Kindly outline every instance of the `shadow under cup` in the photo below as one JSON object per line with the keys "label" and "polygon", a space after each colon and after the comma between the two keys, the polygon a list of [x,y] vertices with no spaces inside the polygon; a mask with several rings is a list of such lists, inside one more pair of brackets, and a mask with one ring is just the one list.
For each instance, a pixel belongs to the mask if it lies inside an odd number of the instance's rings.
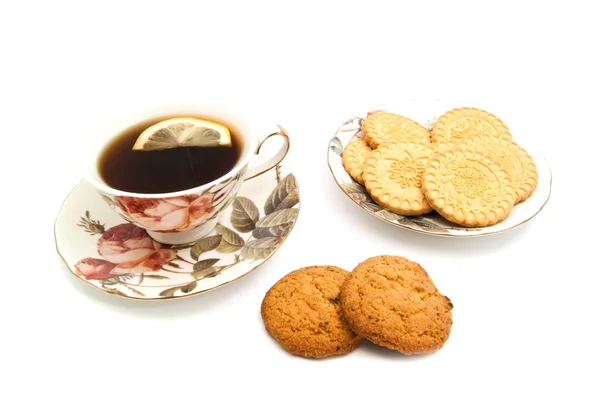
{"label": "shadow under cup", "polygon": [[[148,115],[121,126],[130,128],[111,131],[119,134],[104,137],[104,141],[96,149],[84,179],[94,186],[101,196],[111,208],[127,221],[146,230],[151,237],[158,242],[169,245],[185,245],[190,244],[207,235],[215,228],[220,213],[230,205],[244,181],[272,168],[284,158],[289,148],[289,141],[285,130],[272,124],[256,124],[224,112],[198,113],[199,108],[195,106],[176,113],[165,111],[159,114]],[[124,156],[111,154],[115,145],[123,135],[130,133],[134,140],[146,128],[157,122],[173,117],[188,116],[198,117],[223,124],[229,128],[237,147],[236,161],[231,161],[232,167],[218,176],[205,184],[170,192],[152,193],[132,192],[110,187],[103,175],[103,164],[114,162],[115,158]],[[281,135],[285,139],[277,149],[271,149],[268,155],[259,154],[262,143],[273,135]],[[196,153],[208,155],[211,149],[207,148]],[[145,175],[144,180],[152,186],[152,179]],[[135,174],[143,174],[147,171],[139,168]],[[131,172],[135,167],[126,167],[122,168]],[[193,174],[193,170],[187,169],[185,174]],[[169,179],[168,174],[159,179]],[[129,148],[125,154],[134,152]],[[117,174],[123,173],[117,169]]]}

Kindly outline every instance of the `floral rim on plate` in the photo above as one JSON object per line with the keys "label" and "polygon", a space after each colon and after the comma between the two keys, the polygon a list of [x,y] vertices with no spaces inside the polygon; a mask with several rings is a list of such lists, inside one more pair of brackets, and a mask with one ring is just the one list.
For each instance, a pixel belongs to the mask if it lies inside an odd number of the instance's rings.
{"label": "floral rim on plate", "polygon": [[112,210],[94,189],[85,182],[80,183],[66,199],[55,224],[55,235],[57,251],[71,272],[84,281],[108,293],[128,298],[143,299],[169,299],[192,295],[222,286],[247,274],[265,262],[282,244],[293,228],[298,217],[300,203],[298,183],[292,173],[285,174],[280,164],[273,169],[244,183],[238,195],[220,216],[215,230],[190,246],[173,246],[160,244],[152,239],[145,230],[126,221]]}
{"label": "floral rim on plate", "polygon": [[411,101],[403,104],[393,105],[379,105],[353,117],[341,125],[329,143],[328,150],[328,165],[335,182],[348,197],[363,210],[390,224],[418,232],[437,236],[458,237],[471,237],[495,234],[509,230],[527,222],[540,212],[547,202],[551,192],[552,176],[549,168],[543,156],[519,136],[514,139],[527,150],[534,160],[538,169],[538,185],[531,197],[522,203],[515,205],[508,217],[496,225],[480,228],[469,228],[460,226],[450,222],[434,212],[420,216],[402,216],[384,209],[372,200],[364,186],[355,181],[345,170],[342,163],[342,153],[347,144],[355,137],[362,137],[361,127],[363,118],[369,113],[378,110],[385,110],[405,116],[418,122],[431,131],[438,116],[455,106],[443,106],[440,101],[428,102]]}

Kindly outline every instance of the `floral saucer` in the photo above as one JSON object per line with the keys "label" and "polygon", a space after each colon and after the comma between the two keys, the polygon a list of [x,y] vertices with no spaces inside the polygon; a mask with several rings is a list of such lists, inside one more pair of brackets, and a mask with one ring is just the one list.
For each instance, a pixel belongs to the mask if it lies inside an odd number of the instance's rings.
{"label": "floral saucer", "polygon": [[219,221],[214,231],[191,246],[172,246],[160,244],[152,239],[145,230],[125,221],[107,205],[95,189],[83,181],[75,187],[64,202],[55,223],[55,238],[57,251],[71,272],[81,280],[105,292],[128,298],[151,300],[179,298],[207,291],[229,283],[249,273],[269,259],[283,243],[295,225],[299,212],[300,202],[298,185],[295,177],[281,164],[263,174],[245,182],[234,201],[219,216]]}
{"label": "floral saucer", "polygon": [[[438,116],[457,106],[445,105],[439,101],[422,102],[418,101],[409,101],[401,104],[389,105],[380,105],[355,116],[342,124],[329,142],[328,153],[328,165],[336,183],[345,194],[350,198],[363,210],[388,223],[414,231],[431,235],[455,237],[468,237],[489,235],[509,230],[530,220],[541,211],[550,197],[552,180],[552,174],[542,154],[537,151],[525,137],[513,132],[513,139],[531,155],[538,169],[538,184],[533,194],[525,201],[514,206],[508,217],[496,225],[480,228],[470,228],[462,227],[446,220],[435,212],[420,216],[401,216],[383,209],[376,203],[372,199],[364,187],[355,181],[345,170],[342,163],[342,154],[345,147],[353,138],[362,136],[361,126],[362,120],[370,112],[377,110],[385,110],[399,114],[412,119],[427,128],[431,131]],[[506,124],[510,127],[510,122]]]}

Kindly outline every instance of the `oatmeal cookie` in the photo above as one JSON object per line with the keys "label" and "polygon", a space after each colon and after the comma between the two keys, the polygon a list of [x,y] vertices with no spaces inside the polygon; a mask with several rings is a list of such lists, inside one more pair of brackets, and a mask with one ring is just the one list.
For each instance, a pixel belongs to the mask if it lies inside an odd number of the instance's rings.
{"label": "oatmeal cookie", "polygon": [[262,302],[261,313],[267,332],[287,351],[292,354],[312,358],[322,358],[334,355],[348,354],[358,346],[360,339],[349,327],[343,316],[340,303],[340,287],[350,273],[343,269],[333,266],[310,266],[293,271],[282,278],[269,289]]}
{"label": "oatmeal cookie", "polygon": [[407,354],[422,354],[432,352],[441,348],[449,338],[452,324],[452,304],[448,298],[440,293],[426,271],[418,264],[402,257],[385,255],[372,257],[359,264],[344,283],[341,290],[341,302],[345,317],[354,332],[374,343]]}

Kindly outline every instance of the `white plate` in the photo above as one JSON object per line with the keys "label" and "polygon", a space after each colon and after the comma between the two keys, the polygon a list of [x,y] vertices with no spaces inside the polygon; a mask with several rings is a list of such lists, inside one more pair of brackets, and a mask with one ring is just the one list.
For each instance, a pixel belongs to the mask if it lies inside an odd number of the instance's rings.
{"label": "white plate", "polygon": [[[335,181],[342,191],[363,210],[382,220],[394,225],[421,233],[440,236],[461,237],[468,237],[488,235],[506,231],[525,223],[538,214],[546,204],[551,194],[552,174],[543,156],[525,136],[511,130],[513,140],[526,149],[533,159],[537,167],[539,176],[537,188],[527,200],[514,206],[508,217],[496,225],[480,228],[470,228],[462,227],[446,220],[435,212],[426,215],[413,217],[401,216],[383,209],[373,201],[363,186],[359,184],[347,173],[342,164],[342,152],[346,145],[356,136],[362,136],[361,127],[362,119],[366,117],[367,113],[376,110],[386,110],[410,118],[431,130],[438,116],[451,109],[460,106],[450,105],[445,105],[440,101],[413,101],[394,105],[379,105],[351,118],[341,125],[329,143],[328,154],[328,165]],[[504,121],[510,129],[510,121]]]}

